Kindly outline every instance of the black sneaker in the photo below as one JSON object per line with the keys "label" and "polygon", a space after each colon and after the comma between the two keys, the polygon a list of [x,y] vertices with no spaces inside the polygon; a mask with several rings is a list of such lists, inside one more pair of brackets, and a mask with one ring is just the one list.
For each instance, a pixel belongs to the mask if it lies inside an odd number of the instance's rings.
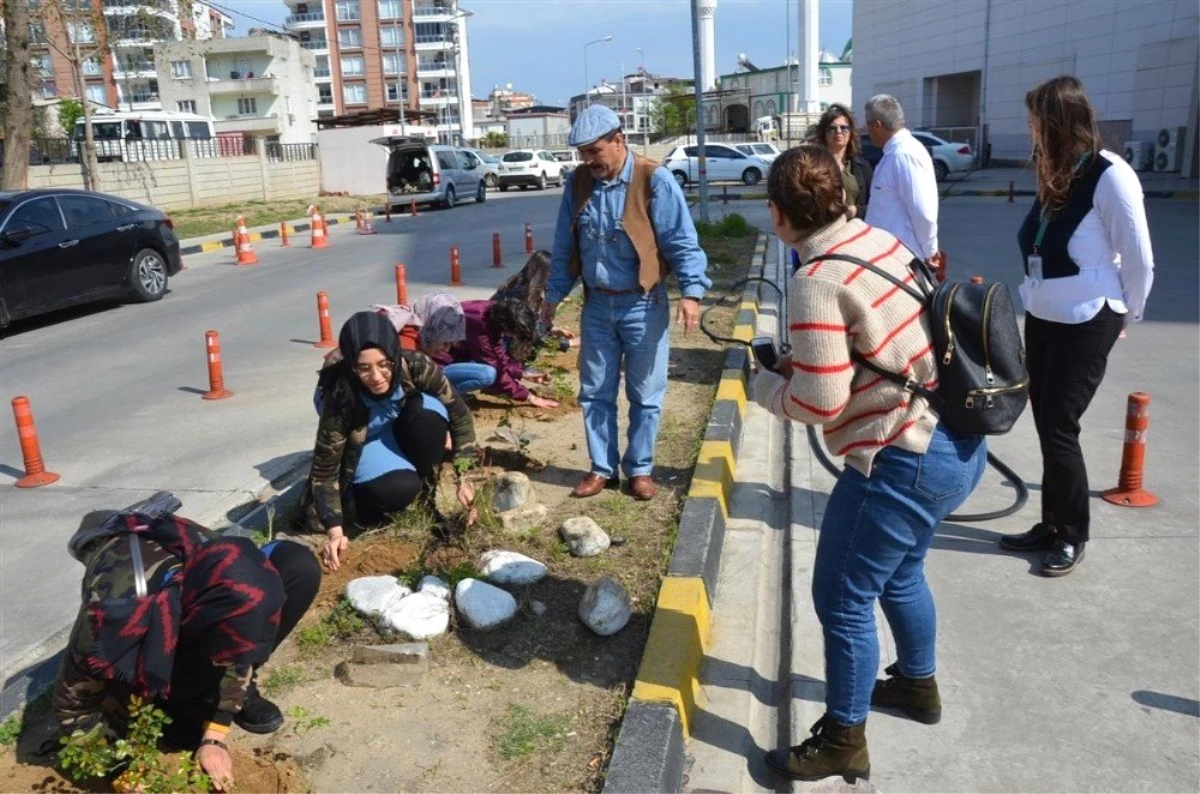
{"label": "black sneaker", "polygon": [[279,729],[284,723],[284,717],[280,709],[272,702],[263,697],[259,692],[256,683],[252,681],[248,689],[243,707],[233,718],[235,723],[245,731],[257,734],[267,734],[272,733]]}
{"label": "black sneaker", "polygon": [[1007,550],[1019,552],[1038,551],[1048,551],[1053,548],[1058,534],[1053,526],[1045,523],[1038,523],[1029,530],[1023,533],[1002,535],[999,540],[1000,547]]}

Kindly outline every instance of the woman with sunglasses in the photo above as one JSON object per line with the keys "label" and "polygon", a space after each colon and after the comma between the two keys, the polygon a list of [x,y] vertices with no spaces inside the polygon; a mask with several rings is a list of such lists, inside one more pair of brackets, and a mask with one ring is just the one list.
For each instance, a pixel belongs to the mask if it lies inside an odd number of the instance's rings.
{"label": "woman with sunglasses", "polygon": [[830,105],[822,115],[815,128],[815,140],[833,154],[842,171],[842,181],[845,192],[848,218],[864,217],[870,197],[870,189],[873,172],[870,165],[861,154],[861,144],[852,112],[844,106],[836,103]]}
{"label": "woman with sunglasses", "polygon": [[446,454],[445,439],[449,431],[457,481],[456,497],[468,513],[468,524],[473,522],[474,489],[462,478],[474,461],[475,439],[472,415],[439,367],[423,353],[401,349],[395,327],[386,316],[369,311],[353,314],[339,332],[341,360],[334,378],[325,390],[310,475],[301,502],[301,519],[310,531],[323,531],[328,535],[320,556],[328,568],[336,571],[349,544],[343,524],[344,496],[352,495],[358,527],[382,525],[388,515],[401,512],[417,501],[439,520],[435,500],[440,468]]}

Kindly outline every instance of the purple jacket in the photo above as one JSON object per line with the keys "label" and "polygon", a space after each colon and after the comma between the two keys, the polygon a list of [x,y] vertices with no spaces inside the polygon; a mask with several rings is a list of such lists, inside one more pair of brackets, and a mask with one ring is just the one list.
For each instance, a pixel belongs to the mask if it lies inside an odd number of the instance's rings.
{"label": "purple jacket", "polygon": [[509,355],[503,339],[492,335],[488,328],[484,318],[485,311],[490,302],[486,300],[471,300],[460,303],[466,322],[466,340],[452,346],[448,354],[440,355],[434,359],[444,366],[451,363],[472,362],[490,365],[497,371],[494,385],[485,390],[490,393],[506,395],[516,401],[526,401],[531,393],[520,381],[525,371],[523,364]]}

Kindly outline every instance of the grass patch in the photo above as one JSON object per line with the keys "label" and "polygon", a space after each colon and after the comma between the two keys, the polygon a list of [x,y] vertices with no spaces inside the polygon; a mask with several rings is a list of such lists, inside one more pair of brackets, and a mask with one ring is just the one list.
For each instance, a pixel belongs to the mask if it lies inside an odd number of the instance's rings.
{"label": "grass patch", "polygon": [[702,221],[696,222],[696,228],[701,245],[716,239],[742,238],[756,233],[756,231],[741,214],[735,212],[724,215],[720,220],[706,222]]}
{"label": "grass patch", "polygon": [[537,750],[560,752],[566,744],[566,735],[572,719],[565,715],[539,717],[523,706],[509,703],[507,711],[497,722],[492,741],[493,748],[502,760],[508,761],[524,759]]}
{"label": "grass patch", "polygon": [[231,231],[238,215],[242,215],[248,226],[276,225],[285,220],[294,220],[306,216],[308,205],[316,203],[325,214],[351,212],[360,207],[369,208],[381,205],[386,198],[382,195],[342,197],[334,196],[318,197],[304,197],[270,202],[250,201],[211,207],[175,210],[170,213],[177,236],[181,239]]}
{"label": "grass patch", "polygon": [[0,746],[7,747],[14,746],[21,736],[24,729],[24,724],[20,715],[12,714],[3,721],[0,725]]}
{"label": "grass patch", "polygon": [[369,624],[357,614],[349,602],[343,599],[317,623],[297,629],[293,636],[297,648],[302,656],[312,656],[336,643],[343,643],[357,638],[364,633],[370,630]]}
{"label": "grass patch", "polygon": [[300,667],[293,665],[285,665],[278,667],[272,668],[261,683],[261,689],[269,695],[273,695],[285,692],[304,682],[304,674]]}

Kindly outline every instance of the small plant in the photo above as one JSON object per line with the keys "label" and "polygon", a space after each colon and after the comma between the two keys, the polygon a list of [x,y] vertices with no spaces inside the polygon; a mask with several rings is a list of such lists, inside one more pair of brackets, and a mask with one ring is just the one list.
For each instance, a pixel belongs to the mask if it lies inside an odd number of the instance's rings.
{"label": "small plant", "polygon": [[311,713],[302,706],[297,705],[291,708],[287,713],[289,720],[289,732],[300,744],[300,755],[303,755],[309,736],[313,730],[330,725],[330,720],[325,716]]}
{"label": "small plant", "polygon": [[498,731],[493,738],[493,746],[500,758],[507,761],[525,758],[541,747],[553,753],[561,751],[566,743],[566,736],[571,720],[569,716],[563,715],[539,717],[523,706],[510,704],[504,716],[499,719]]}
{"label": "small plant", "polygon": [[20,715],[16,714],[12,714],[0,724],[0,746],[12,746],[16,744],[23,732],[24,728],[23,721]]}
{"label": "small plant", "polygon": [[127,736],[110,744],[100,723],[88,731],[77,730],[70,736],[61,738],[62,747],[58,759],[63,771],[77,782],[90,778],[105,777],[120,769],[125,768],[113,781],[114,790],[120,791],[207,792],[211,787],[211,780],[191,755],[184,755],[174,768],[166,767],[157,747],[170,718],[152,702],[133,695],[128,706],[130,720]]}
{"label": "small plant", "polygon": [[279,667],[272,668],[263,680],[261,686],[263,691],[271,695],[284,692],[302,683],[304,679],[303,672],[298,666],[286,665]]}
{"label": "small plant", "polygon": [[561,402],[565,402],[574,397],[576,392],[575,387],[570,378],[563,374],[556,374],[552,375],[551,384],[551,397],[557,401]]}
{"label": "small plant", "polygon": [[322,621],[296,630],[293,636],[298,650],[303,656],[311,656],[329,647],[333,642],[333,637],[327,625]]}
{"label": "small plant", "polygon": [[342,599],[322,620],[328,627],[330,633],[335,640],[341,641],[350,640],[369,626],[354,609],[348,600]]}

